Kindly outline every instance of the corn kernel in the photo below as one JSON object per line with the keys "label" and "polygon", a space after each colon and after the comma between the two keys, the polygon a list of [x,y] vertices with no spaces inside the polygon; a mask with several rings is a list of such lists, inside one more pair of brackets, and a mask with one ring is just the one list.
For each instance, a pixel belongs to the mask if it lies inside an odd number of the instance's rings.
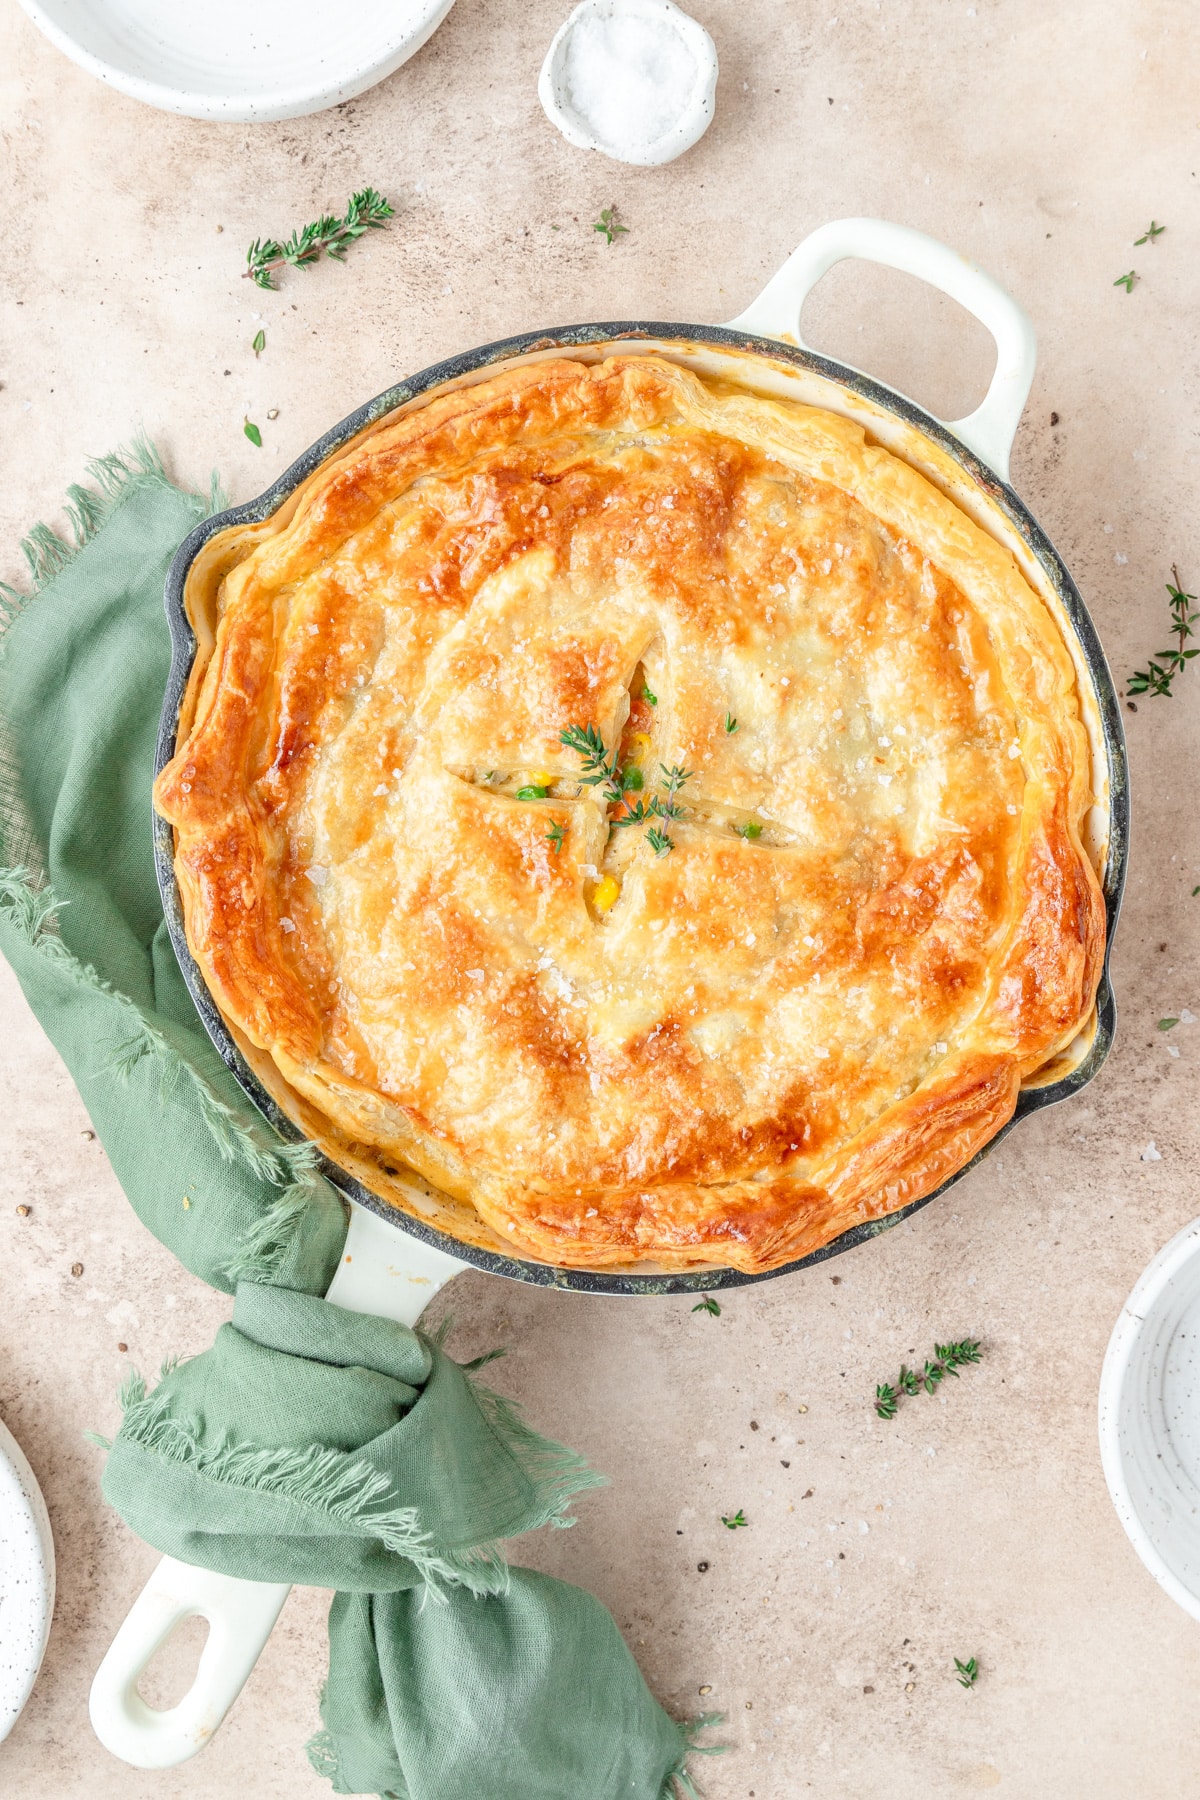
{"label": "corn kernel", "polygon": [[651,740],[649,733],[638,731],[631,734],[630,739],[631,744],[636,745],[640,751],[649,747]]}
{"label": "corn kernel", "polygon": [[538,771],[531,776],[532,783],[541,786],[548,786],[552,785],[556,778],[554,774],[548,771]]}
{"label": "corn kernel", "polygon": [[597,911],[605,913],[611,909],[620,894],[620,884],[612,875],[605,875],[598,883],[593,891],[592,902]]}

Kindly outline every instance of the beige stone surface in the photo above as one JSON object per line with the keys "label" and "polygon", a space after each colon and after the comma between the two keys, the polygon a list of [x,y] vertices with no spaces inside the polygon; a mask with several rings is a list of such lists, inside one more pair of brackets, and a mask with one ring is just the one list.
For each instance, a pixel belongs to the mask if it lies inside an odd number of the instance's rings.
{"label": "beige stone surface", "polygon": [[[146,110],[86,77],[42,40],[13,0],[0,0],[4,249],[0,277],[0,575],[16,573],[20,530],[55,510],[85,461],[145,427],[181,479],[202,484],[216,466],[235,497],[251,496],[330,423],[407,370],[510,331],[587,318],[722,319],[741,309],[804,233],[830,217],[866,212],[915,224],[975,257],[1023,301],[1040,333],[1041,363],[1014,459],[1014,481],[1074,569],[1120,679],[1163,642],[1170,563],[1197,586],[1197,311],[1200,55],[1191,0],[823,0],[692,0],[722,56],[716,122],[697,149],[667,169],[635,172],[568,148],[540,114],[535,75],[568,0],[461,0],[425,51],[368,96],[321,116],[260,128],[198,124]],[[611,1487],[581,1504],[579,1528],[523,1547],[527,1560],[592,1588],[612,1607],[655,1691],[675,1713],[722,1708],[730,1752],[702,1769],[709,1800],[944,1800],[993,1788],[1018,1800],[1185,1800],[1200,1795],[1200,1631],[1143,1572],[1109,1504],[1096,1451],[1095,1398],[1103,1348],[1122,1301],[1146,1260],[1200,1208],[1199,1026],[1158,1033],[1158,1017],[1200,1007],[1200,821],[1196,805],[1199,672],[1128,715],[1136,816],[1132,883],[1113,963],[1123,1025],[1109,1068],[1081,1100],[1033,1118],[951,1194],[888,1236],[829,1265],[730,1294],[717,1320],[676,1301],[609,1301],[554,1295],[471,1274],[451,1290],[461,1353],[510,1341],[496,1381],[611,1475]],[[59,1548],[59,1599],[48,1656],[30,1706],[0,1753],[0,1792],[14,1800],[280,1800],[327,1793],[302,1757],[324,1661],[324,1595],[297,1592],[227,1726],[197,1761],[166,1774],[133,1773],[101,1750],[86,1722],[89,1676],[155,1558],[102,1503],[85,1427],[112,1427],[121,1371],[205,1347],[228,1308],[150,1241],[125,1203],[70,1082],[6,972],[0,975],[0,1409],[42,1480]],[[845,265],[825,282],[805,319],[812,338],[954,416],[981,394],[990,364],[984,331],[916,282]],[[287,275],[274,295],[239,279],[249,238],[286,231],[370,181],[396,199],[399,217],[340,266]],[[939,1398],[913,1401],[890,1426],[872,1416],[872,1384],[946,1334],[983,1337],[987,1360]],[[589,226],[611,202],[632,229],[611,249]],[[976,1654],[984,1670],[973,1694],[954,1685],[951,1658]],[[1155,246],[1130,247],[1153,215],[1169,228]],[[742,1507],[751,1528],[729,1534],[718,1515]],[[245,414],[263,426],[261,451],[241,435]],[[1142,278],[1129,296],[1112,283],[1132,265]],[[182,1655],[154,1691],[184,1684]]]}

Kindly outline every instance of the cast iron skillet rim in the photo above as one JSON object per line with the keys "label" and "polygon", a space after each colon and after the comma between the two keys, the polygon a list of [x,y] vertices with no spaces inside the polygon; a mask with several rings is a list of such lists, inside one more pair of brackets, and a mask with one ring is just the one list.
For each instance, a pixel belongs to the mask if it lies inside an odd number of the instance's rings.
{"label": "cast iron skillet rim", "polygon": [[[336,449],[392,411],[449,380],[534,350],[577,347],[629,338],[703,343],[753,352],[814,371],[901,418],[940,445],[1000,508],[1049,577],[1070,620],[1092,677],[1110,769],[1110,831],[1103,887],[1107,918],[1106,949],[1098,992],[1096,1036],[1082,1062],[1057,1082],[1020,1092],[1013,1118],[961,1169],[929,1194],[902,1209],[852,1228],[812,1253],[771,1271],[749,1274],[732,1269],[633,1275],[556,1268],[467,1245],[386,1202],[322,1154],[318,1166],[334,1187],[398,1228],[482,1270],[537,1285],[607,1295],[703,1293],[752,1284],[807,1268],[892,1229],[946,1192],[999,1144],[1021,1118],[1082,1090],[1098,1073],[1112,1048],[1117,1010],[1109,976],[1109,957],[1125,884],[1129,831],[1128,769],[1120,707],[1102,647],[1081,596],[1052,543],[1013,490],[935,419],[904,397],[845,365],[782,342],[721,326],[622,320],[554,328],[495,341],[428,367],[380,394],[332,427],[257,498],[214,515],[197,526],[180,545],[167,574],[164,598],[173,651],[155,755],[155,777],[174,754],[180,707],[197,646],[184,607],[184,583],[193,560],[209,538],[233,525],[262,522]],[[221,1058],[247,1096],[286,1141],[304,1141],[304,1134],[280,1110],[243,1060],[188,948],[175,875],[172,828],[155,813],[153,827],[156,872],[169,936],[198,1013]]]}

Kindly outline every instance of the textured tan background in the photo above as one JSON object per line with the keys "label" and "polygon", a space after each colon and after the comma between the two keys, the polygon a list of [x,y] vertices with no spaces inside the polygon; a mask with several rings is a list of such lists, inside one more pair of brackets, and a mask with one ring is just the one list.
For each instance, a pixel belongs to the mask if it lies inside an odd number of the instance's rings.
{"label": "textured tan background", "polygon": [[[715,125],[696,150],[664,171],[630,171],[566,147],[540,114],[535,75],[567,0],[461,0],[427,49],[366,98],[315,118],[253,129],[192,123],[145,110],[87,78],[41,40],[12,0],[0,0],[0,120],[3,130],[0,574],[13,574],[18,532],[54,509],[86,458],[146,427],[180,478],[201,484],[215,464],[237,498],[252,495],[332,421],[403,373],[464,346],[543,323],[642,315],[718,321],[741,309],[803,233],[832,216],[869,212],[921,226],[975,257],[1019,297],[1037,323],[1042,355],[1013,477],[1075,571],[1120,678],[1165,640],[1163,584],[1173,559],[1197,586],[1197,271],[1200,61],[1190,0],[823,0],[693,0],[723,60]],[[1021,1800],[1185,1800],[1200,1795],[1200,1630],[1159,1593],[1130,1550],[1107,1499],[1095,1446],[1095,1392],[1104,1345],[1123,1298],[1149,1256],[1196,1211],[1198,1026],[1159,1035],[1157,1017],[1199,1005],[1198,672],[1128,718],[1137,817],[1132,885],[1113,966],[1123,1017],[1118,1051],[1086,1098],[1031,1120],[974,1176],[892,1235],[827,1267],[733,1294],[716,1320],[684,1303],[563,1298],[472,1274],[452,1289],[462,1353],[511,1340],[496,1380],[613,1477],[570,1533],[527,1546],[527,1559],[595,1589],[614,1610],[655,1690],[673,1711],[725,1708],[732,1753],[703,1769],[710,1800],[941,1800],[994,1787]],[[5,971],[0,977],[0,1249],[3,1289],[0,1407],[42,1480],[57,1536],[61,1593],[47,1660],[30,1706],[0,1755],[0,1791],[16,1800],[324,1795],[302,1758],[323,1662],[324,1595],[296,1594],[240,1704],[205,1755],[177,1772],[138,1775],[109,1758],[88,1732],[90,1673],[155,1558],[102,1504],[84,1427],[112,1427],[121,1369],[204,1347],[227,1308],[150,1242],[124,1203],[74,1090]],[[811,337],[952,414],[981,394],[990,364],[984,331],[913,281],[843,265],[805,315]],[[300,223],[369,181],[395,198],[399,218],[342,266],[289,275],[271,296],[238,279],[246,242]],[[892,1426],[874,1421],[868,1395],[901,1357],[959,1332],[985,1338],[988,1358],[941,1399],[912,1402]],[[588,226],[613,201],[633,229],[611,249]],[[971,1695],[953,1684],[951,1658],[976,1653],[985,1671]],[[1155,247],[1130,248],[1152,215],[1170,228]],[[752,1526],[729,1535],[717,1516],[740,1506]],[[1133,264],[1145,277],[1130,297],[1111,284]],[[241,436],[245,412],[264,427],[262,451]]]}

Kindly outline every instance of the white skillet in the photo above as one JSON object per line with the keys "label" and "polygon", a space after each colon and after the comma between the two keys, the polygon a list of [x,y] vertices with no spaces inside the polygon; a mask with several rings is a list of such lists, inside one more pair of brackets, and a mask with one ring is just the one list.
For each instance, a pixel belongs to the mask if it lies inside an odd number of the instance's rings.
{"label": "white skillet", "polygon": [[[93,1682],[89,1710],[96,1735],[111,1752],[136,1767],[161,1768],[176,1765],[198,1752],[217,1730],[257,1660],[290,1589],[284,1585],[246,1582],[164,1558],[123,1623]],[[997,364],[983,403],[966,418],[946,423],[948,429],[1007,483],[1011,446],[1032,381],[1037,351],[1032,325],[1017,303],[978,267],[935,240],[906,227],[868,218],[832,222],[808,236],[733,327],[804,347],[799,328],[802,308],[811,289],[834,264],[849,257],[872,261],[920,277],[958,301],[990,330],[997,345]],[[351,1311],[381,1314],[412,1325],[441,1286],[470,1265],[427,1245],[350,1201],[351,1220],[343,1261],[325,1297]],[[137,1682],[150,1660],[183,1619],[202,1615],[211,1626],[193,1686],[175,1708],[156,1713],[136,1693]],[[853,416],[853,395],[840,409]]]}

